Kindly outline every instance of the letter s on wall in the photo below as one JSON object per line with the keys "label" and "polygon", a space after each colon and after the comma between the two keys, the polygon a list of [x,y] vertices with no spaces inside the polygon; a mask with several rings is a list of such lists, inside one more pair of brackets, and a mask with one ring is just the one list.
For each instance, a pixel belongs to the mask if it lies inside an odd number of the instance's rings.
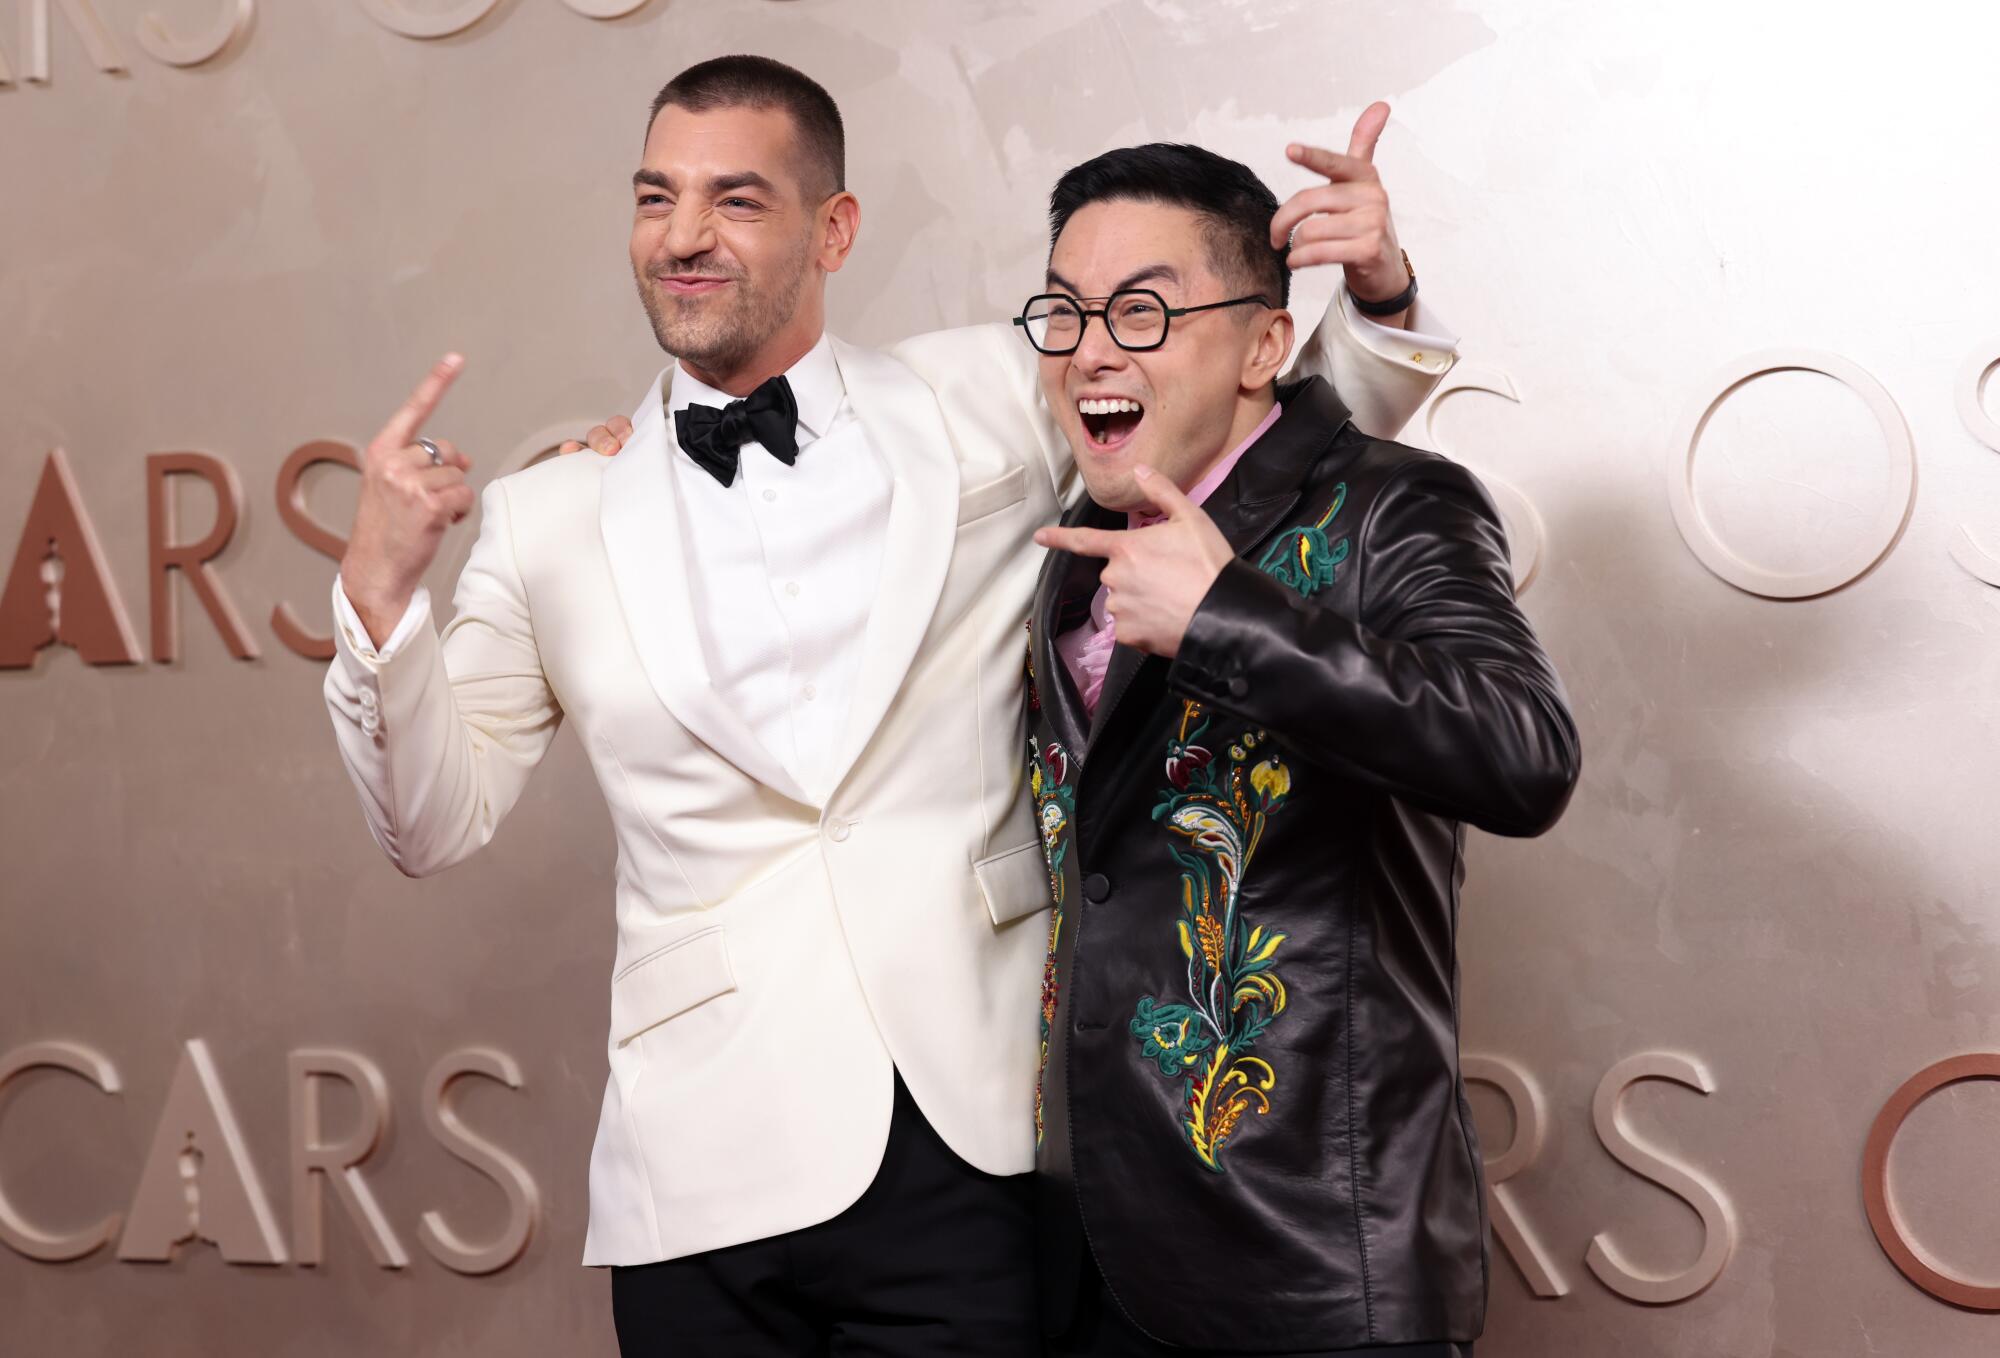
{"label": "letter s on wall", "polygon": [[541,1212],[540,1193],[528,1170],[513,1156],[469,1130],[447,1097],[448,1086],[465,1075],[482,1075],[515,1090],[523,1086],[519,1066],[510,1055],[492,1048],[468,1048],[450,1053],[433,1065],[425,1081],[421,1104],[425,1122],[439,1145],[500,1187],[507,1204],[507,1221],[498,1237],[485,1245],[466,1242],[434,1209],[422,1213],[418,1235],[425,1249],[440,1263],[460,1274],[483,1275],[509,1267],[527,1249]]}
{"label": "letter s on wall", "polygon": [[1636,1273],[1602,1232],[1594,1236],[1586,1256],[1587,1265],[1605,1286],[1630,1301],[1652,1304],[1669,1304],[1684,1301],[1700,1293],[1719,1277],[1733,1251],[1737,1231],[1732,1208],[1717,1188],[1704,1178],[1638,1142],[1618,1117],[1623,1095],[1630,1086],[1644,1079],[1666,1079],[1708,1095],[1715,1087],[1705,1067],[1687,1055],[1651,1051],[1629,1057],[1613,1066],[1602,1079],[1593,1098],[1592,1115],[1596,1131],[1607,1152],[1627,1169],[1683,1199],[1700,1215],[1704,1228],[1704,1244],[1696,1263],[1680,1274],[1662,1278]]}

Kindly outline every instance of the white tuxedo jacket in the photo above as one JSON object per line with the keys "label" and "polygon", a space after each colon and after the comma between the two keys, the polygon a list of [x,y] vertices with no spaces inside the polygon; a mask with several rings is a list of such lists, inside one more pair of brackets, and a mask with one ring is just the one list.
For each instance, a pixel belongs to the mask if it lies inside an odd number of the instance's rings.
{"label": "white tuxedo jacket", "polygon": [[[678,454],[655,382],[620,456],[556,458],[486,486],[477,541],[456,587],[455,616],[440,637],[428,621],[383,660],[342,625],[324,689],[340,747],[377,843],[404,873],[423,876],[454,864],[489,841],[566,717],[587,751],[615,826],[617,957],[609,988],[609,1078],[591,1164],[587,1265],[641,1264],[775,1235],[835,1216],[871,1183],[886,1142],[895,1068],[942,1138],[968,1163],[996,1175],[1028,1172],[1049,883],[1024,786],[1026,618],[1041,556],[1030,535],[1056,519],[1074,476],[1070,452],[1039,399],[1033,351],[1005,325],[922,336],[884,354],[833,342],[852,407],[894,477],[880,587],[832,791],[821,804],[805,793],[710,687],[691,609],[667,459]],[[1401,354],[1350,324],[1344,292],[1301,361],[1331,378],[1367,427],[1393,433],[1451,364],[1448,353]]]}

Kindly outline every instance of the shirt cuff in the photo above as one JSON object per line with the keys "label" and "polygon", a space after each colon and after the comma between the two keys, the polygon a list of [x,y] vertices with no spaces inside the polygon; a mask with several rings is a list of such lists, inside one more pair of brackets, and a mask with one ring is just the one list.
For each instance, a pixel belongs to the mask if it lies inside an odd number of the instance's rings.
{"label": "shirt cuff", "polygon": [[1440,319],[1429,311],[1420,297],[1412,303],[1406,315],[1407,327],[1399,328],[1386,326],[1359,310],[1343,282],[1338,301],[1354,334],[1367,347],[1381,356],[1401,360],[1425,361],[1418,355],[1433,356],[1456,355],[1459,339],[1441,327]]}
{"label": "shirt cuff", "polygon": [[426,587],[419,586],[387,641],[378,648],[371,640],[364,624],[346,594],[340,578],[336,576],[332,592],[335,619],[343,634],[348,647],[357,657],[377,665],[388,663],[411,638],[429,615],[430,597]]}

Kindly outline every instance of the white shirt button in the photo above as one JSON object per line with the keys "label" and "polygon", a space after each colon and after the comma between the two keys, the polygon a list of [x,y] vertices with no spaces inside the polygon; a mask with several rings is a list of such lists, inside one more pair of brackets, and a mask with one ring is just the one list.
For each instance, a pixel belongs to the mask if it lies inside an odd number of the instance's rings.
{"label": "white shirt button", "polygon": [[377,707],[378,701],[373,689],[362,687],[359,691],[358,700],[364,711],[372,711]]}
{"label": "white shirt button", "polygon": [[763,499],[767,502],[774,502],[777,498],[777,493],[775,489],[765,489],[762,494]]}
{"label": "white shirt button", "polygon": [[817,690],[815,685],[808,683],[803,687],[803,696],[806,701],[813,701],[817,695]]}
{"label": "white shirt button", "polygon": [[844,820],[836,818],[827,822],[827,833],[829,838],[836,842],[845,842],[849,836],[851,828],[850,823]]}
{"label": "white shirt button", "polygon": [[801,587],[798,582],[794,581],[786,583],[785,590],[788,596],[795,597],[799,595]]}

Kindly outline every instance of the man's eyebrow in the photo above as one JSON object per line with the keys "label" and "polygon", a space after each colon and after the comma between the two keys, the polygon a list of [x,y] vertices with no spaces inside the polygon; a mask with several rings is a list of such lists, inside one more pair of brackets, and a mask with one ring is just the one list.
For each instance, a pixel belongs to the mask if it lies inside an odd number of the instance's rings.
{"label": "man's eyebrow", "polygon": [[[739,171],[712,177],[706,182],[709,193],[718,194],[745,188],[755,188],[774,195],[778,192],[776,186],[764,176],[753,171]],[[641,169],[633,175],[634,187],[645,186],[672,192],[675,187],[671,178],[658,170]]]}
{"label": "man's eyebrow", "polygon": [[[1130,274],[1113,288],[1114,292],[1134,287],[1145,281],[1162,281],[1178,286],[1181,282],[1180,274],[1172,266],[1162,263],[1156,263],[1142,268]],[[1045,275],[1046,284],[1063,290],[1074,296],[1082,297],[1081,289],[1050,268]]]}
{"label": "man's eyebrow", "polygon": [[1162,263],[1156,263],[1137,270],[1118,283],[1113,292],[1135,287],[1142,282],[1153,281],[1161,281],[1177,286],[1182,282],[1179,272],[1169,265]]}
{"label": "man's eyebrow", "polygon": [[750,188],[776,195],[778,191],[775,185],[765,177],[753,171],[740,171],[712,177],[707,183],[710,193],[722,193],[737,189]]}

